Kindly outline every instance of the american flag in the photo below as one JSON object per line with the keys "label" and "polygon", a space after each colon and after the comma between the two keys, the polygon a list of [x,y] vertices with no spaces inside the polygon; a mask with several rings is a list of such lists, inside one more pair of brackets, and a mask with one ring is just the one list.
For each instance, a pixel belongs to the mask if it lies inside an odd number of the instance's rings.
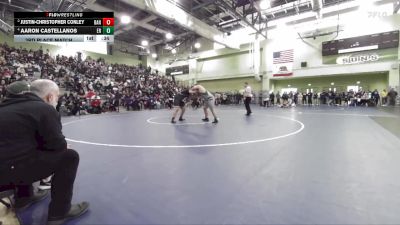
{"label": "american flag", "polygon": [[277,51],[279,52],[273,52],[273,64],[287,63],[292,62],[293,62],[293,49],[289,49],[291,50]]}

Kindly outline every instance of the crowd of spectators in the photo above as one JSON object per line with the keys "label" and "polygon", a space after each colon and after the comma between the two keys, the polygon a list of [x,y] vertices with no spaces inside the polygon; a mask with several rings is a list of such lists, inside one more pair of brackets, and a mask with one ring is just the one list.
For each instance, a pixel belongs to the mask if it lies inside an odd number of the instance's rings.
{"label": "crowd of spectators", "polygon": [[131,66],[123,64],[107,64],[103,58],[93,59],[89,57],[82,59],[80,53],[73,57],[69,57],[61,55],[52,56],[49,50],[44,51],[41,46],[38,50],[11,47],[5,43],[0,45],[0,99],[5,97],[5,87],[16,80],[25,80],[29,81],[39,78],[54,80],[59,86],[65,90],[64,94],[60,98],[57,108],[63,115],[72,115],[88,113],[100,113],[106,111],[118,111],[121,106],[129,110],[156,109],[166,107],[172,107],[171,100],[174,94],[184,87],[169,77],[160,75],[157,70],[152,70],[151,67],[144,67],[140,64],[136,66]]}
{"label": "crowd of spectators", "polygon": [[[377,106],[379,105],[384,106],[389,105],[394,106],[396,102],[397,93],[392,87],[388,93],[385,89],[380,92],[376,89],[373,91],[365,91],[361,89],[356,92],[351,89],[347,92],[323,91],[319,93],[305,92],[285,92],[281,93],[280,91],[275,92],[261,92],[253,93],[253,97],[252,104],[257,103],[261,106],[267,107],[271,106],[286,107],[290,107],[299,105],[310,106],[324,105],[335,106]],[[223,104],[222,105],[243,104],[243,95],[238,91],[230,91],[226,92],[215,92],[215,105]]]}
{"label": "crowd of spectators", "polygon": [[235,90],[237,91],[218,92],[216,92],[214,93],[215,97],[215,104],[218,105],[222,104],[223,105],[227,105],[236,104],[234,105],[242,104],[243,102],[243,94],[239,91]]}
{"label": "crowd of spectators", "polygon": [[356,92],[352,90],[350,90],[347,92],[323,91],[319,93],[305,92],[300,93],[296,92],[284,92],[281,95],[279,91],[275,94],[274,92],[266,93],[259,93],[259,104],[262,106],[270,106],[277,105],[281,107],[289,107],[299,105],[303,105],[310,106],[315,105],[344,106],[377,106],[379,105],[384,106],[389,105],[394,107],[398,93],[393,89],[392,87],[388,93],[385,89],[380,92],[376,89],[373,91],[365,91],[361,89]]}
{"label": "crowd of spectators", "polygon": [[[167,76],[162,76],[150,67],[144,67],[140,64],[136,66],[131,66],[123,64],[107,64],[103,58],[95,59],[89,57],[82,59],[79,53],[74,57],[69,57],[61,55],[52,56],[49,50],[40,48],[36,50],[11,47],[5,43],[0,45],[0,101],[5,95],[6,86],[17,80],[31,80],[39,78],[54,80],[65,92],[60,98],[57,108],[62,115],[73,115],[91,113],[99,113],[107,111],[118,111],[122,107],[127,110],[140,110],[149,109],[172,108],[173,95],[185,87]],[[319,105],[323,104],[332,105],[366,106],[387,105],[395,105],[397,93],[393,88],[388,91],[384,90],[379,93],[378,90],[370,91],[360,90],[356,92],[352,90],[346,92],[324,91],[319,93],[277,92],[266,92],[254,93],[252,104],[257,102],[262,106],[270,106],[277,105],[281,107],[287,107],[299,105]],[[227,92],[214,92],[216,105],[222,105],[243,104],[243,94],[239,91],[231,91]],[[197,109],[202,102],[194,100],[191,105]]]}

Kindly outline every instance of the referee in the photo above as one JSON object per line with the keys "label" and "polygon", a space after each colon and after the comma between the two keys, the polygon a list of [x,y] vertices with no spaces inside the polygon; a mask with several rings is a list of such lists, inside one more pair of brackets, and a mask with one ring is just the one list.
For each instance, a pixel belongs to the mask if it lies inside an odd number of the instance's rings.
{"label": "referee", "polygon": [[249,116],[252,112],[250,108],[250,104],[252,97],[252,90],[250,86],[249,86],[247,82],[245,82],[245,87],[243,97],[244,95],[244,100],[246,111],[247,111],[246,116]]}

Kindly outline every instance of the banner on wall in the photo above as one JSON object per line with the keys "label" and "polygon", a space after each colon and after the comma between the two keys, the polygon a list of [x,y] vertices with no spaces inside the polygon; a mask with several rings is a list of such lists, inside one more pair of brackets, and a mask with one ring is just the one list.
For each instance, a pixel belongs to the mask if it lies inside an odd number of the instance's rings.
{"label": "banner on wall", "polygon": [[293,49],[289,49],[291,50],[277,51],[279,52],[273,52],[273,75],[274,77],[281,76],[289,76],[293,75],[293,60],[294,58]]}
{"label": "banner on wall", "polygon": [[329,56],[324,56],[323,59],[323,64],[334,64],[347,65],[356,64],[371,63],[381,61],[393,61],[398,59],[398,53],[397,48],[390,48],[392,49],[377,50],[361,52],[348,54],[333,55]]}

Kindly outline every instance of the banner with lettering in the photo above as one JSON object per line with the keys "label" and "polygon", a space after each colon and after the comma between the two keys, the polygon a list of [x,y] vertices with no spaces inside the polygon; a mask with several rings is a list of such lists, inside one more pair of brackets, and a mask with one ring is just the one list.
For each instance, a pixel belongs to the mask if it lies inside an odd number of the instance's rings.
{"label": "banner with lettering", "polygon": [[393,61],[398,60],[398,49],[396,48],[391,48],[389,49],[375,50],[351,53],[335,55],[325,56],[323,58],[323,64],[338,64],[345,65],[356,64],[371,63],[381,61]]}

